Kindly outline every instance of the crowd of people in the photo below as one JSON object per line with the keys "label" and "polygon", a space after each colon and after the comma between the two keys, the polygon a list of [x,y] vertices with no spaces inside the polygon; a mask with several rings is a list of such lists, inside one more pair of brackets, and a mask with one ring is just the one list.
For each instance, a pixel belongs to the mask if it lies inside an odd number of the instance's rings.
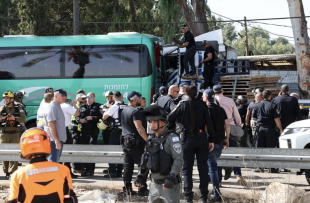
{"label": "crowd of people", "polygon": [[[29,136],[39,134],[48,137],[50,153],[36,153],[32,156],[21,155],[32,161],[44,162],[48,165],[46,161],[58,163],[61,155],[64,144],[97,144],[99,130],[102,130],[104,144],[117,145],[122,145],[124,154],[124,164],[109,164],[109,168],[103,171],[105,178],[123,178],[124,184],[123,191],[119,194],[130,195],[149,196],[150,203],[162,200],[169,202],[179,202],[182,177],[184,181],[184,194],[185,202],[193,202],[193,166],[196,157],[199,176],[200,202],[221,202],[220,189],[222,185],[222,167],[217,166],[217,159],[221,156],[222,150],[232,147],[238,147],[246,145],[245,137],[249,138],[252,147],[278,147],[278,138],[286,127],[293,122],[302,119],[304,114],[308,114],[298,103],[298,94],[290,93],[288,85],[283,85],[278,96],[274,98],[270,91],[259,88],[254,89],[255,100],[248,103],[246,96],[238,96],[236,101],[223,95],[224,90],[220,85],[216,85],[209,89],[205,89],[200,98],[196,86],[181,84],[180,86],[172,85],[168,88],[160,87],[158,96],[154,95],[152,104],[146,108],[145,98],[135,90],[127,95],[128,104],[124,103],[123,96],[120,92],[106,91],[106,103],[102,105],[95,102],[96,97],[93,92],[86,93],[84,90],[78,89],[75,100],[67,99],[67,92],[63,89],[46,88],[44,96],[37,113],[37,128],[32,128],[26,131],[20,141],[26,143],[24,139],[41,139]],[[1,115],[0,120],[4,127],[1,131],[0,143],[17,143],[21,134],[20,129],[24,132],[25,128],[26,111],[21,100],[16,100],[16,93],[8,91],[3,94],[5,105],[0,109]],[[70,173],[70,180],[79,176],[94,176],[95,163],[63,163],[66,167],[65,173]],[[247,182],[243,178],[240,167],[225,167],[224,180],[230,178],[233,170],[236,177],[236,182],[243,186],[247,186]],[[18,162],[3,162],[3,169],[8,180],[18,167]],[[134,191],[132,183],[134,164],[139,165],[139,172],[133,184],[138,188],[138,193]],[[208,186],[210,180],[213,185],[212,196],[208,198]],[[270,173],[280,173],[279,169],[270,169]],[[262,168],[252,170],[258,172],[265,172]],[[151,183],[148,190],[147,181],[150,176]],[[14,175],[11,180],[20,181],[16,179],[18,175]]]}

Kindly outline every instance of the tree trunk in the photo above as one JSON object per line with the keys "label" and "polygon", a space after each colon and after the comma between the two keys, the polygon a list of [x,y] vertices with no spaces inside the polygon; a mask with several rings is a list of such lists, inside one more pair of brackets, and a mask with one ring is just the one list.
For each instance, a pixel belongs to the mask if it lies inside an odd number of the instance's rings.
{"label": "tree trunk", "polygon": [[[192,1],[192,5],[194,10],[195,15],[194,17],[189,8],[186,0],[177,0],[180,7],[181,7],[182,11],[183,14],[188,24],[188,25],[191,29],[194,36],[197,36],[204,33],[208,32],[208,28],[206,19],[205,8],[205,1],[203,0],[194,0]],[[204,23],[193,23],[191,22],[196,22],[194,21],[206,22]]]}
{"label": "tree trunk", "polygon": [[206,5],[205,0],[192,0],[191,2],[193,8],[194,14],[195,12],[196,21],[201,22],[206,22],[204,23],[196,23],[197,28],[199,33],[202,34],[208,32],[208,25],[206,19],[207,19],[205,11],[205,7]]}
{"label": "tree trunk", "polygon": [[307,30],[307,22],[305,18],[304,10],[303,5],[301,0],[287,0],[289,8],[290,16],[293,17],[302,17],[300,18],[292,18],[291,21],[292,24],[295,43],[295,48],[296,60],[298,76],[298,86],[300,94],[299,95],[301,99],[309,99],[310,83],[310,51],[309,40]]}

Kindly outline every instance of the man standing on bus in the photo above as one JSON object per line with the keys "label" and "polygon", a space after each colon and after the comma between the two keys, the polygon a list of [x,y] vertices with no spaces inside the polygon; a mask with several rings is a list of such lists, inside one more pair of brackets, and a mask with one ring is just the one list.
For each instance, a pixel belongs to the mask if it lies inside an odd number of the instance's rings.
{"label": "man standing on bus", "polygon": [[[5,91],[2,96],[4,100],[5,105],[4,106],[0,108],[0,125],[1,123],[0,132],[0,143],[18,143],[20,138],[19,133],[19,129],[21,124],[25,125],[26,117],[25,113],[22,107],[17,105],[14,105],[14,93],[10,91]],[[2,162],[3,168],[3,170],[6,175],[5,179],[9,179],[11,174],[18,169],[18,162],[14,161],[4,161]]]}
{"label": "man standing on bus", "polygon": [[[181,27],[182,31],[184,34],[185,43],[182,45],[177,45],[178,48],[182,48],[186,47],[186,51],[184,55],[183,62],[184,67],[185,71],[185,75],[182,77],[185,79],[197,78],[196,72],[196,68],[194,62],[194,57],[196,53],[196,49],[195,40],[193,35],[188,29],[186,25],[182,25]],[[190,63],[191,69],[193,71],[194,75],[190,77],[190,73],[188,63]]]}
{"label": "man standing on bus", "polygon": [[213,88],[214,84],[213,83],[214,72],[215,66],[214,61],[217,57],[215,49],[211,46],[209,44],[207,40],[203,40],[202,43],[203,48],[205,48],[205,50],[203,60],[201,60],[201,63],[204,63],[204,70],[203,74],[204,80],[204,88],[207,89],[208,87]]}

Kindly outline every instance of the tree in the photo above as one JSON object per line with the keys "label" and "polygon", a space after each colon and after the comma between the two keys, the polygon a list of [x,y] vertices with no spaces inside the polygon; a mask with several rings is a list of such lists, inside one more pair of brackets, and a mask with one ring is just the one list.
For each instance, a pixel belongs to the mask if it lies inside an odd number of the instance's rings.
{"label": "tree", "polygon": [[19,32],[18,29],[18,21],[15,19],[9,19],[10,18],[16,18],[18,13],[16,5],[14,4],[10,1],[0,1],[0,10],[1,16],[6,17],[8,17],[8,19],[4,19],[0,18],[0,36],[8,35],[12,34],[16,34]]}
{"label": "tree", "polygon": [[[248,30],[248,38],[249,50],[253,52],[255,56],[256,55],[260,55],[281,54],[293,54],[294,52],[294,48],[292,44],[291,44],[287,42],[289,41],[284,38],[280,37],[275,40],[270,40],[270,38],[269,33],[263,30],[259,27],[255,28],[252,28]],[[241,37],[240,37],[235,41],[231,44],[238,50],[238,55],[241,56],[245,55],[245,30],[241,30],[243,31],[239,32]]]}
{"label": "tree", "polygon": [[225,25],[222,29],[224,41],[228,41],[232,42],[236,40],[237,36],[236,29],[235,31],[235,26],[234,26],[230,23],[229,23]]}
{"label": "tree", "polygon": [[[204,33],[209,32],[207,20],[205,6],[206,8],[206,1],[204,0],[191,0],[191,4],[186,0],[176,0],[179,5],[182,11],[183,15],[185,19],[192,31],[194,36],[197,36]],[[203,23],[192,23],[198,21]],[[175,0],[170,0],[169,1],[171,1],[175,2]],[[168,1],[166,0],[163,1]]]}

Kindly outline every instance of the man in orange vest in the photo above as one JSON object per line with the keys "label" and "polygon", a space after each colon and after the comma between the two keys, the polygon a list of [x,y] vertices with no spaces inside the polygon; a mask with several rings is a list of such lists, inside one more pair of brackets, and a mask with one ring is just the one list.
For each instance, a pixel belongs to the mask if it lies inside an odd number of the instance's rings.
{"label": "man in orange vest", "polygon": [[51,152],[51,149],[49,137],[46,132],[38,128],[32,128],[24,132],[20,140],[21,158],[28,160],[30,160],[30,164],[16,171],[11,177],[10,194],[8,199],[8,203],[43,203],[41,202],[50,203],[78,203],[77,198],[73,190],[72,181],[69,169],[66,166],[53,162],[46,161]]}

